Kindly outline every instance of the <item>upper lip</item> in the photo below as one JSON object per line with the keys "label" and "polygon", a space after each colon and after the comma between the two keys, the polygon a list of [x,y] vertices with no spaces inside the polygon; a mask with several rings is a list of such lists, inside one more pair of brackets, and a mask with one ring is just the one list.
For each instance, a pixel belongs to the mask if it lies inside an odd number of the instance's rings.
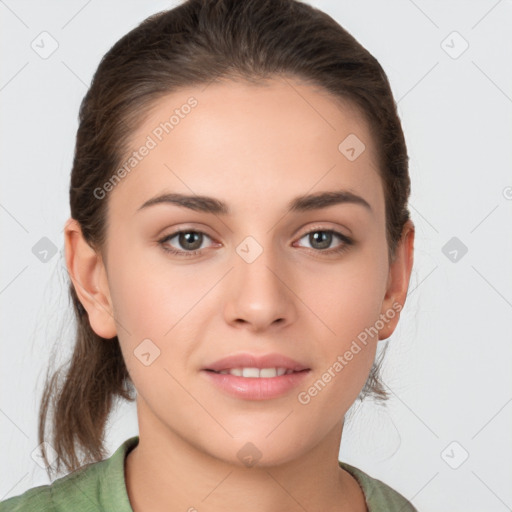
{"label": "upper lip", "polygon": [[218,360],[208,365],[203,369],[208,370],[221,371],[236,368],[284,368],[288,370],[299,371],[310,369],[308,367],[298,362],[293,359],[278,353],[273,353],[262,355],[255,355],[246,353],[232,355]]}

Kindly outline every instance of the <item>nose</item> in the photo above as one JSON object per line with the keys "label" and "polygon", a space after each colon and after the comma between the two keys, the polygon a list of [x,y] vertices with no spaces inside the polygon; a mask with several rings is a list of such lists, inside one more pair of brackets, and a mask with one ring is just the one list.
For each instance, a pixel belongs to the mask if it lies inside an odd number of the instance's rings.
{"label": "nose", "polygon": [[227,280],[226,301],[224,307],[226,321],[232,325],[240,327],[244,325],[254,332],[261,332],[274,326],[282,328],[294,322],[297,316],[297,298],[293,291],[294,286],[291,268],[286,266],[283,260],[279,261],[271,249],[264,249],[258,257],[252,262],[247,261],[235,254],[234,267]]}

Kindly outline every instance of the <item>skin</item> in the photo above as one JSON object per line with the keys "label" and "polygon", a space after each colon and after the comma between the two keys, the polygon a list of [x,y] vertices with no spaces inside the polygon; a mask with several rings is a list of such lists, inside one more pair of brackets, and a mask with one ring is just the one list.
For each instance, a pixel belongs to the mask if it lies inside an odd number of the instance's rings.
{"label": "skin", "polygon": [[[199,104],[109,193],[107,242],[101,252],[93,250],[82,237],[79,225],[70,218],[65,227],[67,267],[94,332],[105,338],[118,337],[128,369],[136,388],[140,443],[128,456],[125,464],[127,490],[134,511],[186,510],[303,511],[330,510],[367,511],[362,492],[355,479],[337,465],[345,413],[361,391],[374,359],[378,340],[390,337],[399,321],[398,312],[306,406],[298,402],[297,393],[309,389],[365,329],[371,326],[395,304],[404,305],[413,262],[414,225],[408,222],[394,260],[389,262],[385,232],[384,190],[377,169],[377,154],[366,123],[355,108],[310,85],[282,76],[257,85],[232,81],[182,89],[159,100],[132,138],[133,149],[140,147],[154,128],[193,94]],[[199,372],[208,363],[240,351],[261,354],[279,352],[307,364],[312,370],[303,385],[282,397],[263,401],[244,400],[224,395]],[[194,211],[176,205],[162,204],[136,211],[145,201],[164,192],[205,195],[225,201],[233,212],[226,216]],[[287,203],[296,196],[344,188],[366,199],[372,210],[351,202],[298,213],[285,213]],[[199,255],[184,257],[167,254],[157,240],[182,228],[205,233]],[[342,253],[329,256],[307,233],[315,228],[319,231],[335,230],[355,240]],[[352,132],[367,146],[357,159],[350,162],[337,147]],[[247,236],[252,236],[264,251],[249,265],[235,250]],[[161,355],[146,367],[133,352],[148,337],[159,348]],[[236,454],[249,441],[263,454],[255,467],[245,467]],[[165,245],[185,252],[188,246],[175,237]],[[340,247],[345,243],[334,235],[328,249]]]}

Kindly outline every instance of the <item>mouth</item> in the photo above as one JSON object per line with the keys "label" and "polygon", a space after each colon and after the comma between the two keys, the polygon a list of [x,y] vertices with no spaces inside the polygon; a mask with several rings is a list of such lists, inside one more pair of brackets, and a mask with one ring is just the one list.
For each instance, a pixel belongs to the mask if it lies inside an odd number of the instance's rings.
{"label": "mouth", "polygon": [[298,370],[294,370],[289,368],[281,367],[258,368],[254,367],[241,367],[239,368],[228,368],[218,371],[211,369],[206,369],[206,371],[218,374],[229,375],[246,378],[273,378],[291,374],[309,372],[310,368]]}
{"label": "mouth", "polygon": [[309,367],[283,354],[275,353],[260,354],[242,353],[233,354],[206,365],[203,369],[209,371],[222,374],[228,374],[233,376],[249,378],[273,378],[306,370],[310,370]]}
{"label": "mouth", "polygon": [[303,383],[307,376],[312,371],[310,367],[286,355],[277,353],[258,354],[250,353],[235,353],[206,365],[201,372],[218,390],[232,397],[244,400],[269,400],[287,395]]}

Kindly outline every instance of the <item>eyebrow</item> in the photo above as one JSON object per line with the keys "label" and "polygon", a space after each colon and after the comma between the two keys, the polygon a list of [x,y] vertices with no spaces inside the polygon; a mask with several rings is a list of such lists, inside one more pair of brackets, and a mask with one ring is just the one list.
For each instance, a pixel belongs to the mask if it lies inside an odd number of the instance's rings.
{"label": "eyebrow", "polygon": [[[290,201],[287,206],[287,212],[302,212],[330,207],[330,206],[340,204],[352,204],[361,205],[371,212],[372,209],[369,203],[363,198],[347,190],[321,192],[314,194],[298,196]],[[148,200],[138,208],[137,212],[154,205],[165,204],[173,204],[196,211],[218,215],[231,215],[230,207],[224,202],[212,197],[196,195],[187,195],[175,193],[166,193],[152,198]]]}

